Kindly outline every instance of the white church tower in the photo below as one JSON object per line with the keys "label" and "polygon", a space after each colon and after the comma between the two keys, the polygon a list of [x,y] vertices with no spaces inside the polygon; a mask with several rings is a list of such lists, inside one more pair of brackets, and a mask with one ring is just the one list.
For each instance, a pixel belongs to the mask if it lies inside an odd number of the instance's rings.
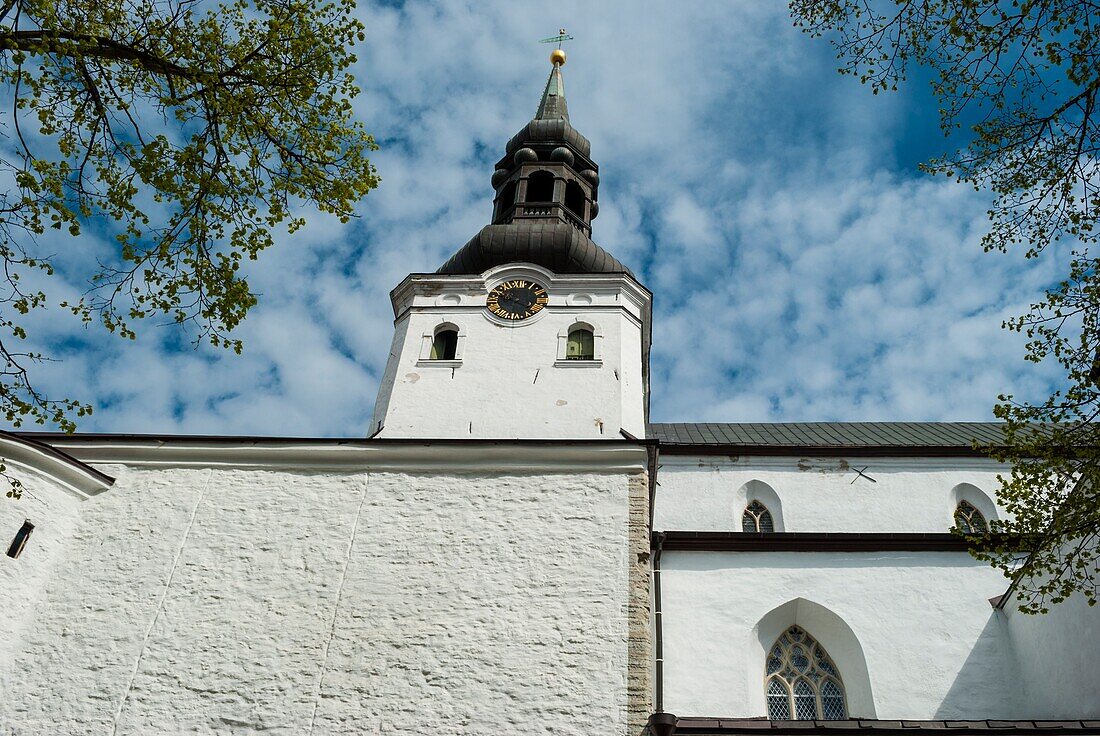
{"label": "white church tower", "polygon": [[590,142],[570,124],[561,70],[566,54],[555,50],[552,69],[534,119],[510,140],[491,180],[496,193],[493,220],[433,274],[411,274],[390,293],[395,315],[395,334],[370,430],[378,438],[577,439],[644,437],[647,417],[651,295],[625,266],[591,240],[591,223],[598,213],[599,166],[590,158]]}

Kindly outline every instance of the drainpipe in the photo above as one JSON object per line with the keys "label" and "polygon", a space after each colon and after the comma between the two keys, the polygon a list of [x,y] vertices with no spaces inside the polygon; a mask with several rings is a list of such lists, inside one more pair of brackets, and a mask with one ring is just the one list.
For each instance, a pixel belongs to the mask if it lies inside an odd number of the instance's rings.
{"label": "drainpipe", "polygon": [[661,590],[661,556],[666,534],[659,531],[655,536],[655,546],[653,560],[654,618],[655,636],[655,710],[659,713],[663,711],[663,632]]}
{"label": "drainpipe", "polygon": [[654,626],[655,650],[655,711],[650,717],[647,725],[649,732],[655,736],[672,736],[675,732],[677,716],[663,711],[663,618],[661,596],[661,557],[666,536],[665,532],[658,532],[654,535],[653,562]]}

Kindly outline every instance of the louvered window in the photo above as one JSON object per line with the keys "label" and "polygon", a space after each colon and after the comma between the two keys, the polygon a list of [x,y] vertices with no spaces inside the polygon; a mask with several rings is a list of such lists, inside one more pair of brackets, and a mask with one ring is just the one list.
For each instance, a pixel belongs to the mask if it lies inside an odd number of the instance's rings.
{"label": "louvered window", "polygon": [[768,708],[768,715],[771,720],[844,720],[847,716],[843,687],[838,670],[820,644],[798,626],[791,626],[775,643],[766,658],[766,682],[765,691]]}
{"label": "louvered window", "polygon": [[743,514],[742,521],[743,531],[748,532],[764,532],[769,533],[774,531],[774,526],[771,514],[767,507],[758,501],[753,500],[746,508]]}
{"label": "louvered window", "polygon": [[965,534],[982,534],[986,533],[988,529],[986,521],[980,511],[971,504],[966,501],[960,501],[956,509],[954,516],[957,528]]}

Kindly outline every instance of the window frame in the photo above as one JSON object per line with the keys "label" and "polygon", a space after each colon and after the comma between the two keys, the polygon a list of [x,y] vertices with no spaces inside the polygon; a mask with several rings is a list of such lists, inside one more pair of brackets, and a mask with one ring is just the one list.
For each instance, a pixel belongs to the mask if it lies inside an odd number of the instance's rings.
{"label": "window frame", "polygon": [[[422,344],[419,356],[416,362],[417,367],[444,367],[455,368],[462,365],[464,351],[466,339],[466,333],[463,327],[451,321],[437,323],[430,331],[424,331],[422,338]],[[455,357],[451,359],[435,359],[431,357],[433,345],[437,335],[442,332],[448,330],[456,332],[457,336],[455,351]]]}
{"label": "window frame", "polygon": [[[567,327],[559,330],[558,335],[557,357],[554,363],[555,367],[580,368],[587,368],[600,367],[603,362],[603,334],[596,323],[584,317],[573,320]],[[568,344],[569,334],[578,329],[585,329],[592,333],[593,343],[593,351],[591,360],[568,358]]]}

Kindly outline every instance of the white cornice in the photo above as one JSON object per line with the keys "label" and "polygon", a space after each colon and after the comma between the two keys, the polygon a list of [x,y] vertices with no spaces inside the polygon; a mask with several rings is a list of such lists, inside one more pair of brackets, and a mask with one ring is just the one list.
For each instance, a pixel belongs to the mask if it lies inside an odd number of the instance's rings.
{"label": "white cornice", "polygon": [[483,296],[493,285],[513,276],[524,276],[536,279],[544,283],[551,296],[582,292],[596,294],[621,295],[621,303],[631,304],[636,310],[647,312],[652,299],[650,292],[630,275],[623,273],[575,274],[557,274],[534,264],[515,263],[499,266],[477,275],[429,274],[410,274],[391,291],[390,295],[396,319],[413,306],[414,298],[437,295],[445,291],[464,296]]}
{"label": "white cornice", "polygon": [[86,498],[106,490],[113,484],[114,479],[83,463],[79,459],[48,444],[19,437],[11,434],[3,433],[0,437],[0,460],[9,471],[16,469],[44,476],[80,498]]}
{"label": "white cornice", "polygon": [[636,473],[646,469],[647,455],[645,447],[632,443],[615,441],[535,442],[500,440],[461,441],[435,440],[400,441],[386,440],[345,441],[309,440],[299,441],[221,438],[214,440],[182,438],[83,439],[77,442],[57,441],[65,452],[87,463],[166,467],[235,467],[359,471],[533,472],[595,472]]}

